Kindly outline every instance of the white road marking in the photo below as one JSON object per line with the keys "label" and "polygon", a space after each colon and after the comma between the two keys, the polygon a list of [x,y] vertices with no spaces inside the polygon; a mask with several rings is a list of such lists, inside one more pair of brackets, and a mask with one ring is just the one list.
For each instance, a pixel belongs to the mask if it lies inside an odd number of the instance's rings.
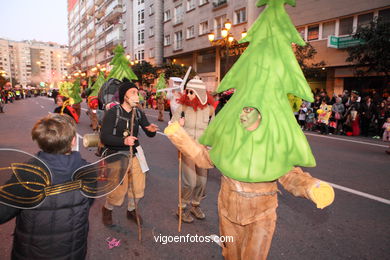
{"label": "white road marking", "polygon": [[303,133],[306,135],[318,137],[323,138],[331,139],[340,141],[356,143],[362,144],[375,146],[387,148],[389,146],[385,145],[378,144],[366,142],[353,140],[338,138],[329,136],[317,135],[318,134],[305,133],[307,132]]}
{"label": "white road marking", "polygon": [[40,105],[41,108],[44,108],[44,106]]}
{"label": "white road marking", "polygon": [[81,110],[86,111],[87,111],[89,110],[85,108],[81,108]]}
{"label": "white road marking", "polygon": [[385,204],[390,205],[390,200],[389,200],[376,196],[366,193],[362,192],[352,189],[335,184],[328,182],[330,185],[337,189],[345,191],[359,196],[363,197],[380,202],[384,203]]}

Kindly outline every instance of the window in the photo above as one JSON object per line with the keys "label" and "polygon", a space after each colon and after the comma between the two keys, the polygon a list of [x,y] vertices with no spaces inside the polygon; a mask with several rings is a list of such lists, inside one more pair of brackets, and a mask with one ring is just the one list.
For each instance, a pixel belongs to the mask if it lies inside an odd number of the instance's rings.
{"label": "window", "polygon": [[216,17],[214,20],[214,31],[216,32],[216,36],[217,38],[221,36],[221,30],[223,27],[226,20],[226,15],[221,15],[223,16]]}
{"label": "window", "polygon": [[138,5],[145,3],[144,2],[144,0],[138,0]]}
{"label": "window", "polygon": [[149,56],[150,58],[154,58],[155,54],[154,48],[150,48],[149,51]]}
{"label": "window", "polygon": [[164,22],[165,22],[171,19],[171,15],[170,10],[166,10],[164,13]]}
{"label": "window", "polygon": [[319,25],[312,25],[314,26],[309,26],[308,28],[308,32],[307,39],[308,41],[317,40],[319,39]]}
{"label": "window", "polygon": [[152,36],[154,36],[154,28],[152,25],[149,29],[149,34],[150,38]]}
{"label": "window", "polygon": [[234,20],[234,24],[239,24],[245,22],[246,22],[246,8],[243,8],[235,11]]}
{"label": "window", "polygon": [[139,10],[138,13],[138,25],[143,24],[144,24],[144,10],[142,9],[143,10]]}
{"label": "window", "polygon": [[329,21],[331,22],[327,22],[323,23],[322,34],[322,39],[326,39],[331,35],[335,35],[335,21]]}
{"label": "window", "polygon": [[374,21],[373,20],[373,13],[366,13],[368,14],[363,14],[358,16],[357,24],[358,28],[361,27],[366,27],[370,25],[370,22]]}
{"label": "window", "polygon": [[199,25],[199,35],[202,35],[208,33],[208,21],[204,21],[203,23],[202,21]]}
{"label": "window", "polygon": [[175,32],[174,43],[174,50],[177,50],[182,49],[182,42],[183,38],[182,31],[177,31],[179,32]]}
{"label": "window", "polygon": [[199,0],[199,6],[203,5],[209,2],[208,0]]}
{"label": "window", "polygon": [[384,22],[390,22],[390,8],[382,10],[381,9],[378,13],[378,18],[382,20]]}
{"label": "window", "polygon": [[195,8],[195,0],[187,0],[187,11],[191,10]]}
{"label": "window", "polygon": [[171,39],[170,35],[165,35],[164,38],[164,46],[167,46],[171,44]]}
{"label": "window", "polygon": [[187,27],[187,33],[186,38],[189,39],[195,37],[195,30],[194,26],[189,26],[191,27]]}
{"label": "window", "polygon": [[144,44],[144,30],[139,30],[138,33],[138,45],[143,44]]}
{"label": "window", "polygon": [[349,18],[340,19],[339,30],[339,35],[347,35],[352,34],[353,30],[353,17],[347,17]]}
{"label": "window", "polygon": [[140,61],[143,61],[144,59],[144,50],[138,50],[136,54],[135,53],[135,58]]}
{"label": "window", "polygon": [[181,5],[179,5],[175,7],[174,12],[174,24],[177,24],[182,22],[183,18],[183,6]]}
{"label": "window", "polygon": [[150,15],[154,14],[154,6],[152,3],[149,7],[149,15]]}

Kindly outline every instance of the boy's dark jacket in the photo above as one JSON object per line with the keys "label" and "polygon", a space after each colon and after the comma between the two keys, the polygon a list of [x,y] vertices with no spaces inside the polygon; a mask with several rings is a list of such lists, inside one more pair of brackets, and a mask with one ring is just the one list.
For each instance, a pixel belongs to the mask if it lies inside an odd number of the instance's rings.
{"label": "boy's dark jacket", "polygon": [[[12,252],[12,259],[78,259],[84,259],[87,251],[87,241],[89,226],[88,220],[89,210],[93,201],[81,195],[79,190],[72,191],[47,197],[41,205],[34,209],[29,209],[23,210],[10,207],[0,204],[0,224],[6,222],[16,216],[16,224],[14,234],[14,240]],[[71,181],[72,173],[80,167],[88,163],[83,160],[78,152],[73,152],[69,155],[55,154],[51,154],[39,152],[37,156],[48,165],[52,173],[52,179],[53,185]]]}

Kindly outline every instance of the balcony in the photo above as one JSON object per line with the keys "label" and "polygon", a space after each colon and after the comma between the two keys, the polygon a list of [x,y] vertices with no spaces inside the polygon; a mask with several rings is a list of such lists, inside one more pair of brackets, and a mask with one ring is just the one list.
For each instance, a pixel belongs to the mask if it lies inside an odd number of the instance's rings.
{"label": "balcony", "polygon": [[216,9],[214,8],[218,8],[222,7],[227,6],[228,1],[226,0],[214,0],[213,3],[213,8]]}

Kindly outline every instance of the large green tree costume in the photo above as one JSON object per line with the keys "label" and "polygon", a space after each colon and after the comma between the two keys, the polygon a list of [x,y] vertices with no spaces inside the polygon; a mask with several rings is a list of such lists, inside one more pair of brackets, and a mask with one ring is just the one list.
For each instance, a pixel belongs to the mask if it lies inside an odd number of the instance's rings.
{"label": "large green tree costume", "polygon": [[92,88],[91,86],[92,91],[90,95],[91,96],[98,96],[99,91],[101,87],[105,82],[104,73],[102,72],[100,72],[98,77],[95,82],[92,86]]}
{"label": "large green tree costume", "polygon": [[135,74],[130,67],[130,63],[124,54],[125,53],[124,48],[120,45],[118,45],[114,50],[114,56],[111,62],[110,63],[113,67],[108,76],[107,79],[114,78],[115,78],[122,81],[124,77],[131,81],[132,80],[138,80],[137,76]]}
{"label": "large green tree costume", "polygon": [[[301,45],[305,44],[300,35],[295,28],[284,8],[285,3],[295,6],[295,0],[258,0],[257,7],[267,4],[266,8],[252,26],[247,35],[241,42],[250,42],[248,47],[224,78],[217,91],[222,92],[231,88],[237,89],[233,96],[207,128],[204,134],[200,139],[200,143],[211,146],[210,157],[217,168],[225,175],[236,180],[247,182],[265,182],[277,179],[292,169],[294,165],[305,166],[315,166],[315,161],[309,145],[292,112],[287,95],[289,93],[308,101],[313,101],[313,96],[292,50],[291,43],[295,43]],[[239,116],[243,107],[253,107],[260,111],[262,118],[260,125],[257,129],[251,132],[243,128],[240,124]]]}

